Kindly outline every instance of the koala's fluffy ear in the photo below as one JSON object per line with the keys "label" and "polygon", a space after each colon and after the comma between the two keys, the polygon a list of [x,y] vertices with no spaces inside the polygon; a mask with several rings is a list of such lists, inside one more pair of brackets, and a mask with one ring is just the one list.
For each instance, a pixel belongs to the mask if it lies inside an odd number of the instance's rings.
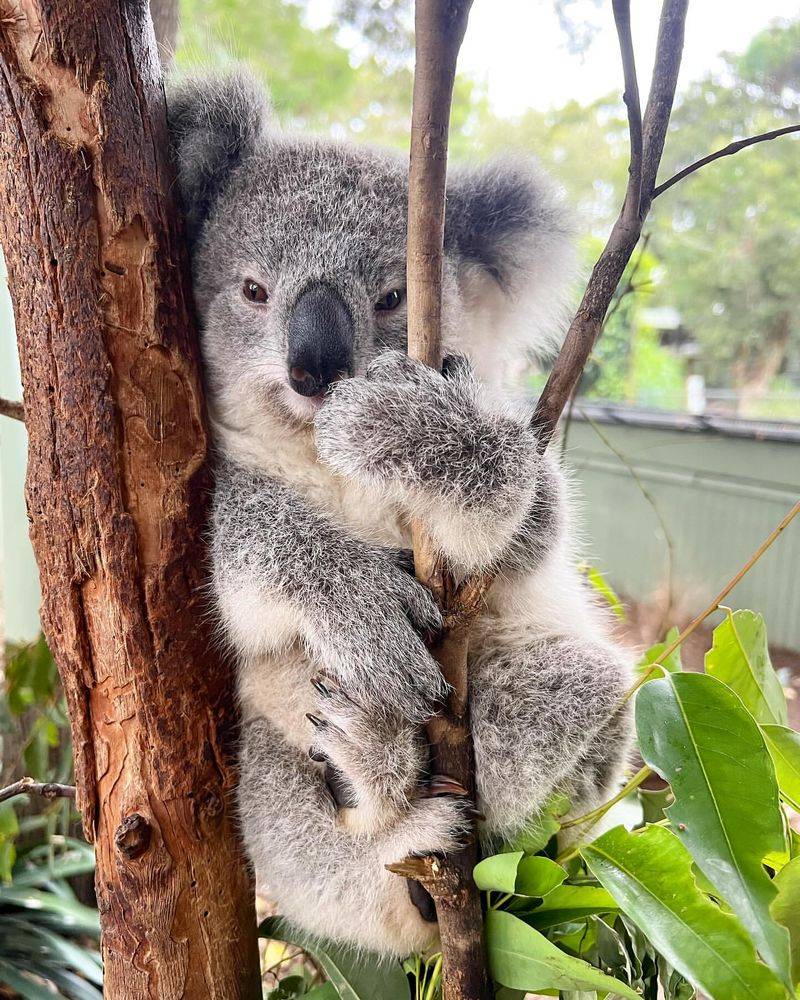
{"label": "koala's fluffy ear", "polygon": [[507,337],[537,353],[551,348],[560,336],[561,316],[567,290],[574,273],[573,225],[569,214],[548,177],[533,164],[514,162],[453,171],[448,182],[444,249],[457,263],[462,287],[472,310],[491,307],[494,322],[503,324]]}
{"label": "koala's fluffy ear", "polygon": [[445,244],[447,248],[468,262],[481,266],[501,285],[513,284],[516,271],[528,269],[531,254],[546,252],[569,240],[572,231],[568,217],[549,180],[533,166],[513,164],[493,164],[460,172],[455,170],[448,185]]}
{"label": "koala's fluffy ear", "polygon": [[240,69],[224,75],[219,74],[180,78],[172,83],[168,91],[168,121],[170,140],[186,222],[187,236],[192,245],[230,173],[255,149],[266,128],[270,113],[269,103],[264,88],[250,72]]}

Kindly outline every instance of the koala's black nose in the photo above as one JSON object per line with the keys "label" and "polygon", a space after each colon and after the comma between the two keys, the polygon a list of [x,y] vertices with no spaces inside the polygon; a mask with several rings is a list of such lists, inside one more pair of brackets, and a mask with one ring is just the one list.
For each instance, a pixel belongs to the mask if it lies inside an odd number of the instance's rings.
{"label": "koala's black nose", "polygon": [[351,314],[341,295],[331,286],[322,282],[316,282],[305,289],[295,302],[288,324],[288,340],[287,363],[290,385],[295,392],[308,397],[320,395],[339,377],[352,373],[354,326]]}

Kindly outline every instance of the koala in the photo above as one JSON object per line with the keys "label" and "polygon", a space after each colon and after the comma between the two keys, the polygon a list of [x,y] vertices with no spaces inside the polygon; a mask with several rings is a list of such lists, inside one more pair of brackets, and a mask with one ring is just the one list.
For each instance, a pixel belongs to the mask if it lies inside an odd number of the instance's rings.
{"label": "koala", "polygon": [[[571,263],[571,225],[547,178],[531,166],[497,164],[451,173],[447,193],[443,290],[443,342],[449,359],[441,374],[408,357],[405,291],[407,168],[402,159],[372,149],[281,132],[258,83],[239,73],[177,82],[169,100],[170,135],[189,242],[216,459],[211,544],[214,607],[223,640],[234,656],[242,718],[238,804],[244,843],[260,884],[284,916],[319,936],[397,957],[435,944],[436,927],[412,900],[407,884],[384,867],[407,856],[454,851],[469,835],[476,809],[487,850],[522,833],[556,791],[569,795],[575,816],[600,801],[619,780],[629,742],[630,721],[623,701],[631,666],[578,572],[567,485],[557,462],[539,449],[528,406],[516,399],[515,377],[531,351],[545,350],[559,324]],[[469,671],[478,801],[473,802],[448,775],[431,774],[422,724],[439,709],[448,691],[424,641],[441,627],[440,611],[409,565],[412,521],[421,524],[458,579],[489,568],[498,574],[471,634]]]}

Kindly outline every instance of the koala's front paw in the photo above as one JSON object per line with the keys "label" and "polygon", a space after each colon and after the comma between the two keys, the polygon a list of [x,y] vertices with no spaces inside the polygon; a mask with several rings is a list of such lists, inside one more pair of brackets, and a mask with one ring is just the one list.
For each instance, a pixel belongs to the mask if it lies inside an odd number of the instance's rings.
{"label": "koala's front paw", "polygon": [[430,592],[414,578],[394,564],[391,553],[377,552],[357,568],[358,589],[349,589],[327,603],[323,614],[319,616],[313,639],[322,669],[336,678],[353,698],[375,710],[416,723],[423,722],[435,713],[448,694],[448,687],[437,664],[430,654],[422,637],[439,631],[442,624],[441,614]]}
{"label": "koala's front paw", "polygon": [[427,366],[395,350],[381,355],[372,362],[364,375],[339,382],[315,419],[317,447],[322,460],[341,474],[375,486],[389,479],[398,479],[410,486],[423,485],[428,473],[442,468],[443,452],[448,443],[448,430],[458,432],[458,423],[468,402],[471,382],[462,378],[451,382]]}
{"label": "koala's front paw", "polygon": [[473,832],[474,807],[469,799],[454,794],[441,797],[417,799],[406,814],[402,824],[398,824],[387,843],[384,852],[386,863],[397,863],[409,856],[422,856],[432,854],[444,855],[457,851],[467,843]]}
{"label": "koala's front paw", "polygon": [[463,526],[491,532],[500,518],[500,543],[505,542],[531,502],[540,461],[535,434],[524,417],[507,413],[499,403],[491,403],[484,395],[463,359],[450,359],[445,376],[395,351],[376,357],[364,375],[339,382],[315,419],[317,448],[321,459],[338,473],[371,488],[376,488],[407,508],[412,515],[425,517],[433,503],[445,529],[455,515],[483,518],[483,523]]}

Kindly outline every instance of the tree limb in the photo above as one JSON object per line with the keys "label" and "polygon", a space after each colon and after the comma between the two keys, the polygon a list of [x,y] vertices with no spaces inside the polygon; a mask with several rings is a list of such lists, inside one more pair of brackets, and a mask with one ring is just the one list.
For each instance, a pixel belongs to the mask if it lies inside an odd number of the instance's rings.
{"label": "tree limb", "polygon": [[642,119],[638,84],[631,30],[630,0],[613,0],[613,10],[620,48],[624,78],[624,88],[623,99],[626,106],[629,126],[630,146],[629,180],[622,215],[628,224],[635,226],[639,217],[642,187],[643,147]]}
{"label": "tree limb", "polygon": [[[415,11],[416,57],[412,114],[409,183],[407,285],[409,354],[438,370],[441,366],[441,294],[448,131],[456,63],[472,0],[417,0]],[[475,840],[461,851],[444,859],[400,860],[391,870],[417,881],[427,889],[435,902],[443,955],[442,982],[444,1000],[489,1000],[490,990],[483,939],[481,900],[471,874],[478,857]],[[418,526],[412,526],[417,577],[431,588],[444,612],[446,627],[431,649],[453,691],[449,705],[427,726],[435,771],[453,777],[475,797],[474,763],[468,715],[467,656],[468,625],[462,617],[452,615],[455,587],[447,568],[438,560],[432,544]]]}
{"label": "tree limb", "polygon": [[24,408],[23,403],[3,398],[0,397],[0,415],[8,417],[19,421],[24,422]]}
{"label": "tree limb", "polygon": [[86,837],[95,843],[105,996],[233,1000],[260,995],[254,901],[233,807],[235,705],[232,672],[213,641],[203,592],[206,582],[205,536],[209,475],[206,464],[209,446],[188,265],[168,154],[163,84],[146,0],[5,0],[0,21],[0,157],[3,167],[0,231],[13,304],[29,443],[26,483],[30,533],[42,586],[42,624],[60,673],[71,722],[76,794]]}
{"label": "tree limb", "polygon": [[685,167],[655,188],[652,194],[653,199],[668,190],[680,181],[710,163],[724,157],[730,156],[746,148],[759,143],[769,141],[788,134],[800,132],[800,124],[795,124],[731,142],[724,147],[699,159]]}
{"label": "tree limb", "polygon": [[[616,289],[639,238],[652,201],[656,177],[672,108],[682,52],[688,0],[663,0],[651,91],[642,124],[643,140],[641,190],[638,215],[634,218],[628,207],[637,181],[632,173],[629,177],[626,201],[591,275],[579,307],[536,407],[532,423],[538,434],[540,446],[543,450],[554,434],[560,415],[580,377],[602,327],[603,321]],[[621,48],[624,54],[627,44],[623,23],[618,22]],[[628,105],[631,136],[637,132],[636,120],[632,120],[631,101]],[[632,148],[632,164],[635,155]]]}
{"label": "tree limb", "polygon": [[34,794],[50,800],[58,798],[65,798],[76,799],[76,790],[75,786],[51,782],[38,782],[30,777],[24,777],[0,790],[0,803],[22,794]]}

